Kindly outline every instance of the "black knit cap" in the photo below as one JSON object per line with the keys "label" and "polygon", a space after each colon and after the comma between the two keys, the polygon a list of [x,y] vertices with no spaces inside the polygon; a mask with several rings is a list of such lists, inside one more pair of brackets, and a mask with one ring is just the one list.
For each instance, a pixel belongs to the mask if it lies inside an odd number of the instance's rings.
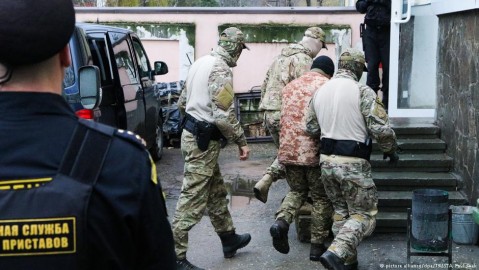
{"label": "black knit cap", "polygon": [[334,63],[330,57],[322,55],[314,59],[312,64],[311,69],[320,69],[324,72],[331,77],[333,76],[335,69]]}
{"label": "black knit cap", "polygon": [[60,51],[68,42],[73,32],[75,24],[75,14],[72,2],[71,0],[48,0],[44,1],[34,0],[0,0],[0,62],[9,66],[17,66],[38,63],[51,57]]}

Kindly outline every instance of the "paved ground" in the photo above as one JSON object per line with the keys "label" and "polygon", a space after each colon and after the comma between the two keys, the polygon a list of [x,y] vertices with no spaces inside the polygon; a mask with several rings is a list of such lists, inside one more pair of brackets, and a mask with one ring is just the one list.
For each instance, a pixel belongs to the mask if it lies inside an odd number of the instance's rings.
{"label": "paved ground", "polygon": [[[252,187],[257,180],[261,178],[264,170],[273,159],[275,152],[274,146],[269,143],[249,144],[252,151],[249,161],[240,162],[237,158],[237,146],[229,146],[223,150],[220,159],[221,169],[228,187],[231,213],[238,233],[249,232],[252,236],[251,244],[240,250],[233,259],[223,259],[220,241],[206,215],[201,222],[190,231],[190,246],[187,256],[190,261],[203,268],[219,270],[228,269],[234,270],[257,269],[324,269],[319,262],[313,262],[309,260],[309,244],[298,241],[294,224],[290,228],[289,236],[291,251],[286,255],[277,252],[272,246],[269,228],[274,220],[274,214],[288,188],[286,182],[281,180],[275,183],[270,191],[268,202],[264,204],[254,198],[251,192]],[[364,240],[359,247],[359,269],[364,270],[387,269],[407,269],[407,239],[405,234],[400,233],[375,234]],[[167,205],[171,219],[173,215],[181,186],[183,167],[183,161],[179,148],[170,148],[165,150],[163,158],[158,164],[158,170],[161,181],[167,194]],[[453,244],[453,269],[479,269],[479,245],[459,245]],[[411,269],[447,269],[447,257],[411,257]]]}

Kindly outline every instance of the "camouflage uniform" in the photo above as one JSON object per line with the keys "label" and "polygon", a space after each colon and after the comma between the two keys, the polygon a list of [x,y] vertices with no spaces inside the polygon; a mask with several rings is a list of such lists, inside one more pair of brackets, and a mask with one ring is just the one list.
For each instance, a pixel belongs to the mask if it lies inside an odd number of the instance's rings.
{"label": "camouflage uniform", "polygon": [[[311,64],[315,56],[311,50],[299,43],[297,44],[292,44],[282,50],[281,54],[276,58],[268,70],[264,81],[261,87],[261,100],[259,108],[265,111],[264,116],[264,125],[268,130],[271,135],[276,146],[279,147],[279,126],[281,106],[281,91],[288,83],[298,78],[305,72],[310,70]],[[266,174],[272,175],[274,179],[284,178],[284,167],[275,159],[266,172]],[[311,27],[306,30],[305,35],[323,41],[324,48],[325,34],[320,27]]]}
{"label": "camouflage uniform", "polygon": [[[355,141],[363,142],[364,137],[371,136],[376,139],[381,150],[385,153],[392,153],[396,151],[397,145],[395,133],[389,125],[389,120],[383,106],[372,89],[358,82],[364,63],[364,56],[358,50],[350,50],[340,56],[340,68],[336,75],[318,91],[311,101],[305,120],[308,133],[317,135],[321,134],[321,138],[326,138],[338,140],[350,140],[360,134],[361,139]],[[333,230],[335,238],[328,250],[343,260],[347,264],[357,263],[357,247],[364,237],[370,235],[375,228],[378,200],[377,191],[371,175],[371,166],[368,160],[356,157],[321,154],[320,159],[322,179],[327,193],[333,204],[334,210],[334,218]],[[344,125],[344,130],[338,131],[337,125]],[[343,117],[346,110],[349,117]],[[361,120],[355,122],[354,118]],[[341,67],[342,58],[344,62]]]}
{"label": "camouflage uniform", "polygon": [[[178,260],[185,259],[188,243],[188,231],[200,221],[207,208],[211,222],[217,233],[231,232],[235,230],[231,216],[227,206],[227,193],[217,160],[220,152],[220,141],[210,140],[207,151],[202,151],[198,148],[195,135],[184,129],[181,138],[181,148],[185,163],[183,183],[172,225],[175,243],[175,249]],[[235,115],[233,103],[234,92],[232,88],[232,72],[230,68],[235,66],[239,55],[234,53],[237,48],[226,41],[220,39],[219,46],[210,54],[198,59],[191,67],[183,90],[179,99],[180,109],[191,115],[199,121],[204,121],[216,125],[223,135],[230,141],[241,147],[247,145],[244,132]]]}
{"label": "camouflage uniform", "polygon": [[278,152],[278,159],[280,163],[285,166],[286,176],[290,189],[276,214],[276,218],[282,218],[291,224],[299,209],[307,199],[309,191],[313,200],[311,230],[311,243],[316,244],[323,244],[324,240],[328,237],[332,219],[332,205],[325,192],[323,184],[320,180],[321,172],[319,165],[319,138],[312,138],[306,134],[303,119],[308,103],[314,92],[320,88],[330,78],[316,71],[309,71],[297,79],[289,83],[282,91],[282,105],[280,125],[281,125],[280,136],[280,144]]}

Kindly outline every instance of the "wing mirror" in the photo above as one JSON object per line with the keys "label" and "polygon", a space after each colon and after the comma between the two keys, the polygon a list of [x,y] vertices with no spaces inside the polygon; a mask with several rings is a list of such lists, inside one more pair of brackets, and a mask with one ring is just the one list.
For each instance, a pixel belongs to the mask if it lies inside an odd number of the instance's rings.
{"label": "wing mirror", "polygon": [[80,101],[85,109],[95,109],[100,105],[102,97],[102,93],[100,85],[100,77],[99,68],[95,66],[84,66],[79,69],[79,85]]}
{"label": "wing mirror", "polygon": [[168,73],[168,67],[166,63],[162,61],[155,61],[154,64],[154,75],[163,75]]}

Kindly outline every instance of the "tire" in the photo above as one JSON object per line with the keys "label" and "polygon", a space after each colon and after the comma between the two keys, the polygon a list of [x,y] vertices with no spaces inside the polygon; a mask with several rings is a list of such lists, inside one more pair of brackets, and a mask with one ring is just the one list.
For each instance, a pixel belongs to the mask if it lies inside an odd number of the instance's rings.
{"label": "tire", "polygon": [[152,158],[155,162],[160,160],[162,158],[163,152],[164,142],[163,125],[163,121],[161,115],[160,115],[156,129],[155,141],[153,145],[150,150],[150,155],[151,153]]}

